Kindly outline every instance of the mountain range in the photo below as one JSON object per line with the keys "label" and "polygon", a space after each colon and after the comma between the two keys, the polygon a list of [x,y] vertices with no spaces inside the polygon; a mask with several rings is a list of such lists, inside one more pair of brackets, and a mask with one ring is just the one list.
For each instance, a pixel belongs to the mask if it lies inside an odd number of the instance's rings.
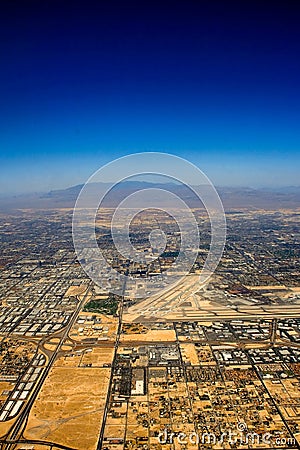
{"label": "mountain range", "polygon": [[[225,210],[248,209],[265,209],[269,210],[286,209],[294,209],[300,207],[300,186],[288,186],[290,187],[268,188],[228,187],[217,187],[216,189],[223,203]],[[154,183],[139,181],[124,181],[113,187],[112,183],[95,183],[90,185],[90,189],[91,195],[100,196],[111,188],[111,190],[104,199],[103,206],[108,207],[114,207],[120,203],[124,198],[138,190],[152,188],[167,190],[178,196],[183,200],[191,207],[199,207],[199,201],[191,189],[183,185],[172,183]],[[9,196],[0,195],[0,211],[32,208],[41,209],[73,208],[80,192],[84,185],[80,184],[65,189],[55,190],[45,193],[24,194]],[[205,189],[205,185],[200,188]]]}

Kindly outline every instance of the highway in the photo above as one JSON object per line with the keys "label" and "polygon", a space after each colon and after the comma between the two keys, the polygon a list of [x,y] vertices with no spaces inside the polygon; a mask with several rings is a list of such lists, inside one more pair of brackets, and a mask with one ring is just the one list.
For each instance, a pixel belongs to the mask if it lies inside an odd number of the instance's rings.
{"label": "highway", "polygon": [[4,441],[2,441],[1,449],[9,450],[13,448],[13,446],[18,440],[20,433],[22,434],[21,428],[26,422],[31,409],[49,373],[56,358],[74,323],[86,300],[86,298],[89,292],[89,285],[82,299],[78,305],[71,318],[68,325],[65,329],[61,339],[52,355],[39,380],[31,396],[19,416],[16,420]]}
{"label": "highway", "polygon": [[[119,320],[117,334],[114,346],[115,348],[113,359],[111,367],[110,379],[107,394],[105,405],[103,413],[102,422],[98,442],[97,446],[97,450],[102,450],[102,445],[104,434],[106,421],[108,413],[110,400],[112,391],[112,386],[114,370],[116,362],[118,346],[119,346],[122,329],[122,319],[124,307],[124,297],[126,289],[126,277],[125,277],[123,286],[122,291],[122,297],[120,305],[119,316]],[[128,270],[126,274],[128,276]]]}

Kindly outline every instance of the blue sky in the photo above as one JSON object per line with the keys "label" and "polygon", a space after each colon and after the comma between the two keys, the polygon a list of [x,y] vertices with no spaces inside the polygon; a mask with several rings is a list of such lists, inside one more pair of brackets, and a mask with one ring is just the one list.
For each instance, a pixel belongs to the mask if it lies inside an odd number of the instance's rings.
{"label": "blue sky", "polygon": [[84,182],[99,167],[115,158],[134,152],[147,151],[166,151],[186,158],[197,165],[218,185],[268,186],[299,185],[300,151],[300,32],[299,27],[300,9],[296,2],[285,2],[278,6],[256,2],[189,1],[178,4],[166,2],[162,6],[155,3],[105,2],[25,1],[1,2],[0,45],[1,64],[0,81],[0,136],[1,192],[45,191]]}

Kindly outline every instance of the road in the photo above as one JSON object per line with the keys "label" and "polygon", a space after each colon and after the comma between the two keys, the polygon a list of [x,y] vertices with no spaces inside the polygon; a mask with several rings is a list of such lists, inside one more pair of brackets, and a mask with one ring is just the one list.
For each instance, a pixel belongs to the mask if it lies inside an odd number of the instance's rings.
{"label": "road", "polygon": [[[97,446],[97,450],[102,450],[102,444],[103,440],[106,421],[108,413],[110,400],[112,391],[113,376],[116,363],[118,346],[119,346],[122,329],[122,319],[124,307],[124,297],[126,289],[126,276],[125,278],[122,291],[122,296],[120,305],[119,316],[119,320],[116,339],[114,345],[115,349],[112,363],[111,367],[111,371],[109,384],[107,394],[105,406],[104,408],[102,422],[99,437]],[[128,276],[128,270],[126,274]]]}
{"label": "road", "polygon": [[4,450],[8,450],[12,449],[14,444],[18,439],[22,433],[22,426],[25,424],[31,409],[44,383],[61,348],[68,336],[69,332],[73,325],[86,300],[89,290],[90,285],[89,285],[82,299],[79,303],[70,320],[69,323],[65,329],[60,341],[58,344],[40,378],[31,396],[25,406],[23,410],[13,425],[1,447]]}

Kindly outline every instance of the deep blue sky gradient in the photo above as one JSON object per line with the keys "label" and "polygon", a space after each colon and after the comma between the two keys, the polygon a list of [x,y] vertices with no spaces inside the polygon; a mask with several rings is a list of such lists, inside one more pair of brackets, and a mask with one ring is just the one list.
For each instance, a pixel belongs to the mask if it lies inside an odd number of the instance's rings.
{"label": "deep blue sky gradient", "polygon": [[300,6],[294,1],[277,2],[221,1],[145,2],[121,2],[3,0],[0,4],[0,138],[1,192],[40,191],[65,187],[82,182],[104,163],[126,154],[142,151],[167,151],[186,158],[198,165],[218,185],[268,186],[281,185],[299,185],[300,152]]}

